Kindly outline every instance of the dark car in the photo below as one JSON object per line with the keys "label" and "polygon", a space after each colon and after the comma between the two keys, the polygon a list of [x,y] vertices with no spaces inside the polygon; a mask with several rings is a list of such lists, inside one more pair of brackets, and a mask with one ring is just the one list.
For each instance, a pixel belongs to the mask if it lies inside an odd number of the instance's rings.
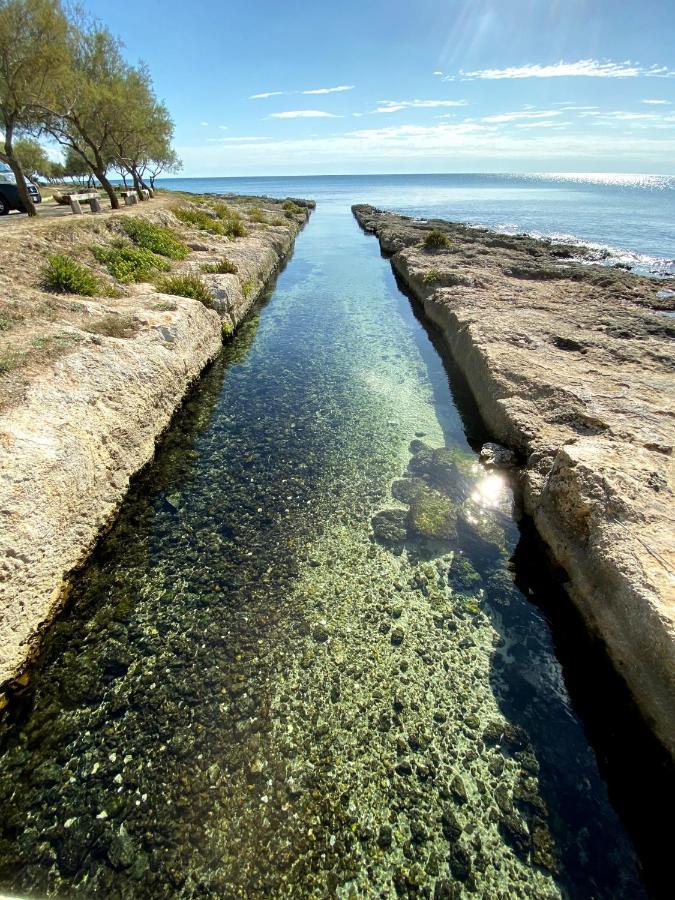
{"label": "dark car", "polygon": [[[20,212],[25,212],[25,209],[21,201],[15,177],[8,165],[0,162],[0,216],[8,214],[12,210],[16,210]],[[39,204],[42,199],[38,189],[26,179],[26,187],[34,203]]]}

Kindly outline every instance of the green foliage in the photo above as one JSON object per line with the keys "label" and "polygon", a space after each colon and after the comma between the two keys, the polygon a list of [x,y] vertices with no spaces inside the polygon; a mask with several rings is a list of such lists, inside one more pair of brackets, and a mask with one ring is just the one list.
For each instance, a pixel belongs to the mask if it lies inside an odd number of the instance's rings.
{"label": "green foliage", "polygon": [[427,233],[423,242],[424,248],[429,251],[449,248],[451,244],[449,239],[445,233],[438,229],[434,229]]}
{"label": "green foliage", "polygon": [[24,173],[34,182],[39,177],[47,177],[51,172],[51,163],[43,147],[36,141],[30,138],[22,138],[14,142],[14,152],[19,162]]}
{"label": "green foliage", "polygon": [[225,220],[232,218],[237,218],[239,215],[237,211],[230,208],[227,204],[222,201],[213,201],[211,204],[211,208],[220,220],[221,219]]}
{"label": "green foliage", "polygon": [[292,215],[296,215],[300,214],[304,215],[304,211],[302,207],[301,207],[292,200],[286,200],[282,205],[282,209],[287,213],[291,213]]}
{"label": "green foliage", "polygon": [[169,270],[170,264],[161,256],[146,248],[123,244],[119,244],[109,248],[97,246],[91,249],[97,260],[105,265],[111,275],[121,282],[137,282],[148,281],[156,272]]}
{"label": "green foliage", "polygon": [[201,266],[201,271],[206,274],[236,274],[238,270],[235,264],[225,257],[221,257],[216,263],[206,263]]}
{"label": "green foliage", "polygon": [[272,219],[270,223],[273,226],[284,226],[285,224],[284,219],[281,219],[283,218],[277,216]]}
{"label": "green foliage", "polygon": [[234,332],[232,325],[228,321],[223,321],[222,326],[222,335],[224,340],[231,338]]}
{"label": "green foliage", "polygon": [[186,225],[214,234],[222,235],[226,234],[224,222],[217,218],[213,218],[206,210],[199,209],[192,207],[185,207],[174,210],[174,214],[179,221]]}
{"label": "green foliage", "polygon": [[227,219],[223,224],[224,226],[224,233],[232,239],[241,237],[245,237],[248,235],[248,231],[239,217]]}
{"label": "green foliage", "polygon": [[250,221],[255,222],[253,223],[267,224],[267,220],[265,214],[260,208],[256,207],[252,207],[247,209],[247,215]]}
{"label": "green foliage", "polygon": [[213,296],[204,282],[200,277],[194,274],[187,274],[164,277],[156,282],[156,288],[161,293],[174,295],[191,298],[199,301],[211,309],[213,305]]}
{"label": "green foliage", "polygon": [[56,254],[49,256],[47,265],[43,270],[41,283],[44,290],[56,293],[67,293],[88,296],[95,296],[100,290],[99,282],[94,273],[71,257],[63,254]]}
{"label": "green foliage", "polygon": [[436,269],[432,269],[425,273],[422,279],[423,283],[428,284],[434,284],[438,282],[440,278],[440,272]]}
{"label": "green foliage", "polygon": [[252,291],[255,283],[251,280],[247,280],[242,283],[242,290],[244,298],[248,299]]}
{"label": "green foliage", "polygon": [[123,216],[118,220],[120,225],[127,235],[136,245],[159,255],[173,259],[182,260],[188,255],[189,249],[180,239],[175,231],[167,227],[157,225],[141,218]]}

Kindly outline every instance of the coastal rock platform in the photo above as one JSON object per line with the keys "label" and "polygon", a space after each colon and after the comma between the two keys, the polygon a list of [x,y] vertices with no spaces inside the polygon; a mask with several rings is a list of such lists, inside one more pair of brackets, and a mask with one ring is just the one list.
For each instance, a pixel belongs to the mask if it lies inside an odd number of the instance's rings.
{"label": "coastal rock platform", "polygon": [[671,753],[675,753],[675,479],[674,357],[673,284],[602,265],[579,248],[440,221],[410,219],[361,205],[352,209],[364,231],[375,234],[401,281],[439,329],[468,382],[488,430],[520,457],[524,507],[568,577],[568,591],[591,629],[600,637],[650,726]]}

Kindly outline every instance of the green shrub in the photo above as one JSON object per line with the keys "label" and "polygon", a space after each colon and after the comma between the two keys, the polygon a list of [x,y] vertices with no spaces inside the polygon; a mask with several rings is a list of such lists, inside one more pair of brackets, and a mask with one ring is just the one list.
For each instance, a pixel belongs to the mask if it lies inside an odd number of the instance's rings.
{"label": "green shrub", "polygon": [[237,211],[232,209],[225,203],[221,201],[215,201],[210,204],[212,209],[219,219],[237,218],[239,215]]}
{"label": "green shrub", "polygon": [[105,265],[111,275],[121,282],[135,282],[148,281],[157,272],[166,271],[171,267],[165,258],[144,247],[138,247],[131,245],[117,245],[109,248],[101,247],[93,247],[92,251],[97,260]]}
{"label": "green shrub", "polygon": [[235,264],[225,257],[223,257],[215,263],[206,263],[201,266],[201,271],[206,274],[236,274],[238,270]]}
{"label": "green shrub", "polygon": [[248,235],[248,231],[239,217],[235,217],[225,221],[223,224],[225,234],[232,239],[240,237],[245,237]]}
{"label": "green shrub", "polygon": [[426,284],[433,284],[439,281],[440,277],[440,272],[436,269],[431,269],[423,275],[422,281]]}
{"label": "green shrub", "polygon": [[224,224],[220,219],[214,218],[206,211],[189,207],[174,209],[174,214],[179,221],[186,225],[208,232],[221,235],[225,234]]}
{"label": "green shrub", "polygon": [[291,200],[287,200],[282,204],[282,208],[285,212],[294,214],[295,215],[300,214],[304,214],[303,208]]}
{"label": "green shrub", "polygon": [[284,226],[286,222],[282,218],[277,216],[271,220],[270,224],[274,226]]}
{"label": "green shrub", "polygon": [[252,207],[247,210],[247,215],[250,221],[262,224],[266,224],[267,220],[265,214],[260,208]]}
{"label": "green shrub", "polygon": [[129,238],[139,247],[149,250],[158,255],[178,260],[184,259],[190,253],[188,248],[171,228],[157,225],[141,218],[122,216],[117,220]]}
{"label": "green shrub", "polygon": [[213,296],[204,282],[198,275],[192,274],[182,275],[169,276],[159,279],[156,283],[156,288],[161,293],[186,297],[198,300],[211,309],[213,305]]}
{"label": "green shrub", "polygon": [[242,283],[242,288],[243,296],[247,299],[250,295],[252,291],[255,283],[251,280],[247,280]]}
{"label": "green shrub", "polygon": [[228,321],[223,321],[222,326],[222,335],[224,340],[231,338],[234,332],[232,325]]}
{"label": "green shrub", "polygon": [[48,263],[42,274],[42,286],[45,290],[56,293],[66,293],[93,296],[100,290],[98,279],[94,273],[71,257],[63,254],[55,254],[48,257]]}
{"label": "green shrub", "polygon": [[434,250],[447,248],[451,246],[450,242],[446,234],[438,229],[434,229],[427,233],[423,242],[425,250]]}

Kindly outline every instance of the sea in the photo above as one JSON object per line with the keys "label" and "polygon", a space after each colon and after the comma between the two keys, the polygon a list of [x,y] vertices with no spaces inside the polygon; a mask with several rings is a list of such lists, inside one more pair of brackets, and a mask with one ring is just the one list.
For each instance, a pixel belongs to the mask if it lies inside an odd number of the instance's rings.
{"label": "sea", "polygon": [[643,274],[664,277],[675,275],[675,176],[593,173],[560,174],[552,173],[525,175],[459,174],[346,175],[249,177],[169,178],[157,180],[158,187],[181,191],[313,198],[317,203],[344,206],[366,203],[411,216],[443,218],[489,228],[507,234],[526,233],[533,236],[574,243],[599,250],[607,265],[621,264]]}

